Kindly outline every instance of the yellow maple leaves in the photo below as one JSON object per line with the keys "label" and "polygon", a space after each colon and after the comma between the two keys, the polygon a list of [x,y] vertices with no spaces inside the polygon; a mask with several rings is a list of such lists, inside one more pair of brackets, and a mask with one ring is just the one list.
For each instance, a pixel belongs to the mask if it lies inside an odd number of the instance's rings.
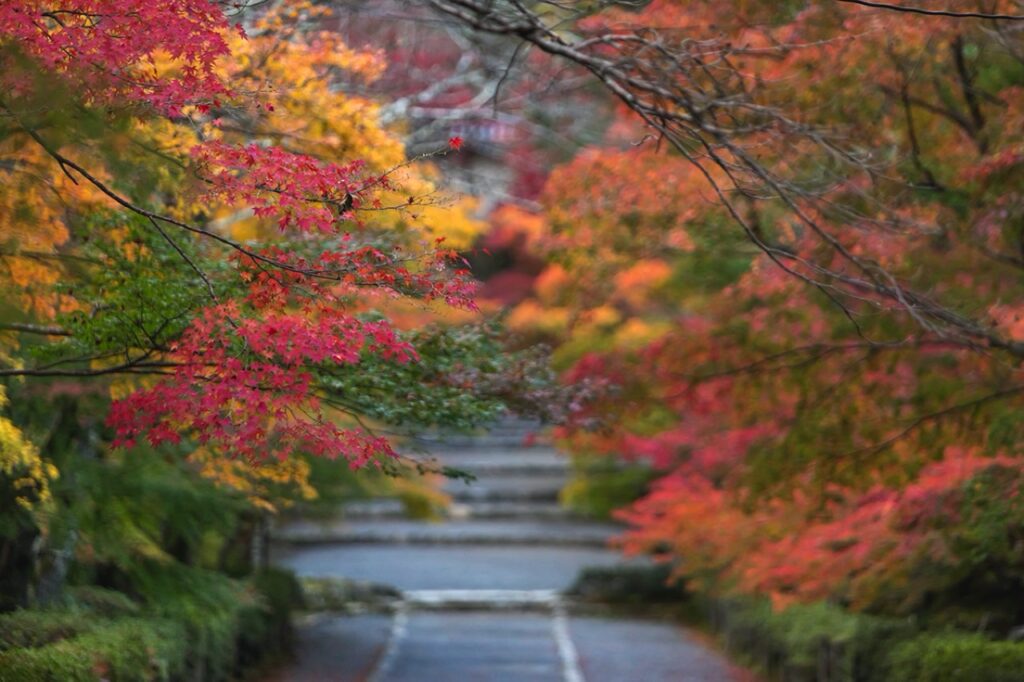
{"label": "yellow maple leaves", "polygon": [[[15,503],[28,510],[37,512],[44,508],[51,500],[50,483],[58,477],[58,471],[53,464],[41,458],[39,451],[9,419],[0,416],[0,474],[11,482]],[[0,407],[7,405],[7,398],[4,389],[0,385]]]}
{"label": "yellow maple leaves", "polygon": [[51,165],[44,151],[22,138],[8,136],[0,141],[0,175],[4,188],[0,195],[0,292],[8,302],[39,318],[48,319],[73,305],[72,301],[54,292],[54,285],[60,280],[61,266],[57,249],[69,239],[69,232],[63,220],[67,205],[95,200],[95,194],[75,183]]}
{"label": "yellow maple leaves", "polygon": [[198,448],[187,457],[187,461],[201,477],[211,481],[219,486],[233,491],[245,497],[254,507],[274,513],[282,505],[287,506],[290,502],[281,495],[282,489],[286,489],[294,497],[305,500],[311,500],[317,498],[317,492],[309,483],[310,466],[304,459],[292,458],[282,460],[270,459],[257,463],[227,457],[204,448]]}

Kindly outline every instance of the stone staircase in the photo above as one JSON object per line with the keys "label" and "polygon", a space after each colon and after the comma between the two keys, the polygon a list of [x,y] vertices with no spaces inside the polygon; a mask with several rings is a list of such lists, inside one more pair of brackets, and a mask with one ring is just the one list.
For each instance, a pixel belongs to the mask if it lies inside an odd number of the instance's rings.
{"label": "stone staircase", "polygon": [[327,522],[296,521],[274,529],[273,561],[321,584],[357,586],[362,592],[388,594],[386,609],[363,604],[343,610],[319,610],[298,625],[295,661],[265,677],[265,682],[600,682],[665,681],[722,682],[736,680],[727,664],[672,624],[574,614],[564,594],[583,567],[620,565],[627,561],[605,544],[618,527],[575,518],[558,505],[558,493],[568,478],[567,461],[547,444],[525,444],[533,425],[509,419],[485,435],[433,439],[428,446],[437,463],[476,474],[476,481],[447,480],[445,487],[454,501],[445,517],[435,522],[406,518],[400,501],[389,498],[347,504],[342,518]]}
{"label": "stone staircase", "polygon": [[424,438],[428,453],[410,456],[435,467],[450,467],[473,475],[476,480],[448,479],[442,487],[452,500],[442,520],[434,521],[408,519],[401,500],[384,498],[347,503],[339,518],[327,521],[294,521],[275,529],[274,538],[279,545],[301,546],[337,544],[509,545],[603,547],[618,528],[611,524],[588,522],[574,517],[558,503],[559,493],[568,480],[568,459],[540,439],[528,444],[536,425],[530,422],[508,419],[484,434]]}

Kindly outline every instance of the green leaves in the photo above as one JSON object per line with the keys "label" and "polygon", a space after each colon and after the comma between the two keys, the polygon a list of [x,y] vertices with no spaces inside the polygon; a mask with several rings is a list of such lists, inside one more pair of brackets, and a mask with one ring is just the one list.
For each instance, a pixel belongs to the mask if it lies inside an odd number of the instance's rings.
{"label": "green leaves", "polygon": [[[506,409],[509,395],[506,390],[512,372],[522,366],[529,353],[513,353],[504,348],[500,338],[501,330],[493,324],[449,327],[435,326],[407,333],[403,338],[415,349],[418,359],[402,364],[387,362],[368,354],[359,365],[322,367],[317,374],[316,380],[327,401],[387,425],[409,430],[435,427],[443,429],[468,430],[495,420]],[[528,367],[528,372],[517,378],[519,392],[525,394],[529,389],[542,390],[555,386],[554,378],[540,364]]]}

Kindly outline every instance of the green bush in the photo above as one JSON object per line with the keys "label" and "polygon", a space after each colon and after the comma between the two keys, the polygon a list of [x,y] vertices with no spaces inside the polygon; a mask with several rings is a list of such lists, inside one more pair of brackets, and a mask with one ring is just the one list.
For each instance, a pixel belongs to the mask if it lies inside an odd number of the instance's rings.
{"label": "green bush", "polygon": [[649,467],[641,464],[624,464],[611,457],[577,455],[572,458],[572,477],[561,493],[561,502],[574,511],[586,516],[604,519],[610,517],[613,511],[627,506],[643,494],[654,475]]}
{"label": "green bush", "polygon": [[155,615],[181,624],[185,629],[189,646],[189,665],[196,677],[203,679],[225,679],[232,674],[236,660],[243,611],[257,607],[259,596],[242,582],[215,572],[172,563],[142,566],[133,580],[147,608]]}
{"label": "green bush", "polygon": [[98,624],[89,632],[41,646],[13,649],[0,654],[0,682],[89,682],[104,679],[114,682],[157,681],[176,679],[183,674],[187,652],[183,627],[170,621],[155,619],[128,618]]}
{"label": "green bush", "polygon": [[136,580],[150,610],[161,616],[182,624],[187,634],[190,670],[203,679],[216,680],[227,679],[237,672],[240,665],[250,665],[264,656],[281,654],[288,646],[290,631],[290,612],[301,599],[301,589],[292,573],[271,569],[260,571],[247,581],[234,580],[215,572],[173,564],[149,572]]}
{"label": "green bush", "polygon": [[708,601],[712,626],[723,636],[730,651],[763,669],[770,678],[796,682],[1015,682],[1024,679],[1024,643],[993,641],[981,635],[956,632],[941,634],[918,632],[910,621],[848,612],[837,606],[823,602],[793,606],[781,611],[774,611],[768,602],[753,598]]}
{"label": "green bush", "polygon": [[268,568],[260,571],[251,578],[250,582],[259,595],[265,609],[268,613],[272,614],[275,621],[282,621],[287,620],[292,610],[302,606],[303,590],[298,578],[290,571],[272,568]]}
{"label": "green bush", "polygon": [[685,587],[677,581],[672,580],[671,567],[665,564],[657,564],[650,566],[641,565],[637,566],[626,565],[605,567],[586,567],[581,570],[568,593],[575,598],[590,602],[600,602],[618,605],[635,606],[645,606],[654,604],[679,603],[687,599]]}
{"label": "green bush", "polygon": [[303,596],[302,586],[292,572],[276,569],[263,569],[251,578],[250,584],[257,597],[239,614],[239,651],[244,663],[253,662],[263,657],[283,654],[291,643],[291,611],[302,606]]}
{"label": "green bush", "polygon": [[248,582],[235,581],[217,573],[174,564],[150,570],[135,579],[143,601],[141,605],[121,593],[96,587],[71,588],[61,610],[26,610],[0,615],[0,682],[155,681],[188,679],[223,680],[235,677],[240,665],[252,664],[268,654],[281,654],[288,643],[290,613],[301,591],[292,574],[275,570],[261,571]]}
{"label": "green bush", "polygon": [[0,615],[0,653],[13,649],[41,647],[60,640],[76,636],[95,627],[95,619],[87,614],[78,612],[30,610],[21,610]]}
{"label": "green bush", "polygon": [[897,680],[901,682],[1017,682],[1024,678],[1024,643],[992,641],[980,635],[955,633],[922,635],[899,644],[889,653],[886,679]]}
{"label": "green bush", "polygon": [[712,626],[721,632],[729,649],[769,672],[789,680],[811,680],[825,682],[857,682],[889,679],[884,674],[889,649],[898,642],[914,635],[916,631],[908,621],[851,613],[831,604],[822,602],[795,606],[776,612],[767,601],[760,600],[734,599],[713,602],[710,606]]}
{"label": "green bush", "polygon": [[83,609],[102,616],[110,617],[137,615],[142,611],[140,605],[123,593],[118,591],[91,585],[77,586],[67,588],[65,592],[66,601],[74,608]]}

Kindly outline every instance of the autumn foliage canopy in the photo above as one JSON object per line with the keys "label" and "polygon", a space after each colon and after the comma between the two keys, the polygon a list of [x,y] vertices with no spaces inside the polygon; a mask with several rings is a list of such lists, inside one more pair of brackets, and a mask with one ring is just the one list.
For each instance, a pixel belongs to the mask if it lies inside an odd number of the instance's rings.
{"label": "autumn foliage canopy", "polygon": [[[254,461],[301,451],[362,464],[378,455],[394,455],[388,441],[359,426],[341,384],[363,362],[402,366],[420,359],[413,341],[372,310],[409,298],[473,311],[472,286],[451,248],[431,234],[442,212],[417,200],[435,192],[423,171],[407,169],[399,141],[371,123],[375,105],[317,85],[325,79],[373,80],[382,71],[381,55],[349,49],[336,35],[316,28],[325,12],[301,3],[234,24],[231,7],[206,0],[175,2],[71,2],[58,6],[25,0],[0,7],[3,73],[0,91],[7,175],[16,192],[5,192],[4,220],[11,293],[40,324],[16,324],[13,331],[54,333],[42,359],[3,371],[6,376],[116,375],[141,379],[114,404],[108,421],[124,446],[144,437],[153,445],[188,437],[205,448]],[[469,222],[464,207],[443,212],[447,223]]]}
{"label": "autumn foliage canopy", "polygon": [[[971,613],[1002,613],[1011,625],[1024,617],[1004,596],[1024,587],[1024,503],[1021,496],[1024,221],[1024,46],[1012,2],[992,2],[985,12],[937,15],[855,1],[803,2],[496,3],[483,0],[424,1],[466,31],[522,43],[498,78],[521,100],[531,79],[508,78],[517,63],[571,80],[608,115],[599,137],[542,172],[518,167],[524,158],[549,160],[542,142],[516,147],[513,185],[523,195],[490,213],[492,227],[546,262],[530,293],[505,319],[521,339],[550,343],[566,384],[587,387],[588,400],[572,400],[557,436],[576,457],[641,466],[650,483],[618,516],[629,524],[624,549],[654,554],[711,591],[766,594],[778,605],[823,599],[885,613],[940,610],[969,593]],[[537,367],[496,343],[493,333],[472,321],[474,284],[460,255],[481,231],[468,200],[439,201],[433,156],[462,154],[467,140],[446,130],[423,159],[410,162],[396,133],[379,122],[380,103],[354,93],[385,76],[387,55],[346,45],[314,3],[286,3],[254,13],[213,0],[9,1],[0,5],[0,260],[0,377],[101,380],[113,400],[106,423],[117,444],[183,447],[191,464],[222,478],[241,475],[223,462],[242,461],[276,480],[301,481],[294,454],[342,458],[357,467],[397,457],[376,427],[473,426],[516,402],[536,407]],[[12,424],[0,419],[1,470],[28,507],[44,499],[55,475]],[[454,85],[435,96],[434,105],[460,106],[473,98]],[[581,118],[542,98],[548,122]],[[500,107],[500,86],[480,101]]]}
{"label": "autumn foliage canopy", "polygon": [[[971,608],[1020,620],[1005,610],[1005,596],[1021,584],[1021,359],[1024,305],[1021,289],[1022,55],[1017,20],[931,16],[851,3],[651,2],[641,9],[614,8],[576,19],[576,34],[543,29],[545,16],[510,9],[503,15],[440,0],[434,5],[487,31],[509,34],[529,23],[532,48],[575,65],[605,87],[618,113],[602,139],[553,171],[540,198],[540,213],[509,206],[498,216],[503,226],[514,225],[550,263],[508,321],[513,328],[559,344],[554,359],[570,379],[605,385],[605,398],[587,404],[560,433],[581,462],[610,459],[643,465],[653,477],[647,490],[618,516],[631,525],[623,546],[673,562],[678,575],[717,592],[769,595],[777,605],[825,599],[860,609],[902,614],[972,601]],[[1013,3],[994,3],[986,12],[1012,12]]]}

